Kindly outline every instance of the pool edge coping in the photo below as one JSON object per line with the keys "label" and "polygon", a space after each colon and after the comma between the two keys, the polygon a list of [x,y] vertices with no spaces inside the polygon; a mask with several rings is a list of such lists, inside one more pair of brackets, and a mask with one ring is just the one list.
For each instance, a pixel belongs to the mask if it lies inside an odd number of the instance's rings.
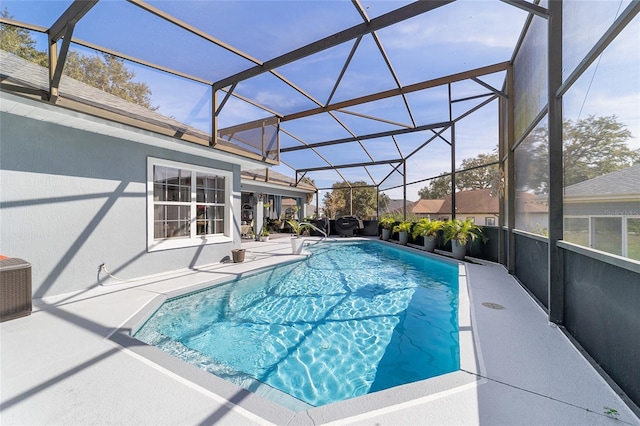
{"label": "pool edge coping", "polygon": [[[367,238],[351,238],[347,240],[335,240],[339,243],[353,241],[373,241],[458,266],[458,318],[460,369],[449,373],[329,404],[300,411],[295,411],[225,380],[177,358],[153,346],[145,344],[132,336],[166,300],[196,292],[246,276],[255,274],[272,267],[303,261],[307,256],[291,259],[271,259],[273,263],[242,271],[234,275],[171,290],[156,295],[106,338],[121,349],[135,354],[137,358],[198,387],[206,393],[215,395],[224,400],[224,405],[231,409],[237,410],[276,424],[328,424],[379,411],[401,409],[407,405],[417,404],[426,399],[434,399],[482,383],[483,362],[479,355],[479,343],[472,330],[474,313],[470,301],[466,266],[464,262],[415,248]],[[471,336],[463,332],[463,328],[467,329]]]}

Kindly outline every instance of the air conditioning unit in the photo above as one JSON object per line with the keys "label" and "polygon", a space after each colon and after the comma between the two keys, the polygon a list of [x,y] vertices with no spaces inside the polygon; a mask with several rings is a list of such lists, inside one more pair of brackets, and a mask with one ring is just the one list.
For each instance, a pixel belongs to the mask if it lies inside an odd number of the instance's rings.
{"label": "air conditioning unit", "polygon": [[23,259],[15,258],[7,258],[0,260],[0,322],[2,322],[25,316],[30,315],[32,311],[32,294],[31,271],[31,265]]}

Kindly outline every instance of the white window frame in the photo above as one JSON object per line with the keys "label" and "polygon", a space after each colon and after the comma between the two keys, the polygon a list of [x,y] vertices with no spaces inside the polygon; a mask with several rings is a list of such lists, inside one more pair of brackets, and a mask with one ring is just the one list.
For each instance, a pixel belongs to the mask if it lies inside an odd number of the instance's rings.
{"label": "white window frame", "polygon": [[[147,162],[147,248],[148,252],[221,243],[229,243],[233,241],[232,230],[232,224],[234,220],[233,211],[233,203],[234,195],[232,191],[233,172],[200,166],[158,158],[148,157]],[[191,184],[191,226],[191,236],[174,238],[158,239],[154,238],[154,166],[168,167],[190,171],[192,175]],[[194,175],[198,172],[212,174],[225,178],[225,220],[223,234],[211,235],[196,235],[196,180]]]}
{"label": "white window frame", "polygon": [[608,215],[598,214],[596,215],[565,215],[563,220],[570,219],[588,219],[588,232],[589,240],[588,247],[593,249],[594,218],[621,218],[621,254],[622,257],[628,257],[628,251],[629,247],[628,238],[628,219],[640,219],[640,215]]}

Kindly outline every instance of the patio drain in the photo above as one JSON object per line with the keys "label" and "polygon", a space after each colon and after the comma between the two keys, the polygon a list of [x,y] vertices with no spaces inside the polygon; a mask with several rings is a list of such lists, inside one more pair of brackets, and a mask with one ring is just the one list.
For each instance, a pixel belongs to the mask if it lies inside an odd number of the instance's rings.
{"label": "patio drain", "polygon": [[488,302],[483,302],[482,305],[491,309],[497,310],[501,310],[505,307],[501,305],[496,303]]}

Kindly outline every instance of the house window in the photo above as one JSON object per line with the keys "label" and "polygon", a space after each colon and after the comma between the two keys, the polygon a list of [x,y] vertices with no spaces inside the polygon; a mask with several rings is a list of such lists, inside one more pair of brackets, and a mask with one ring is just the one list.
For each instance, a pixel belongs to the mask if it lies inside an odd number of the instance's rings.
{"label": "house window", "polygon": [[488,226],[495,226],[495,217],[485,217],[485,225]]}
{"label": "house window", "polygon": [[592,217],[591,246],[595,249],[618,255],[622,255],[622,217]]}
{"label": "house window", "polygon": [[628,217],[627,220],[627,225],[626,238],[627,242],[626,249],[627,247],[626,254],[630,259],[640,260],[640,217]]}
{"label": "house window", "polygon": [[564,234],[563,239],[569,242],[581,245],[586,247],[590,247],[590,226],[588,217],[565,217],[564,222]]}
{"label": "house window", "polygon": [[232,215],[231,190],[232,172],[211,169],[165,160],[148,158],[148,207],[148,249],[151,251],[231,241],[230,226]]}
{"label": "house window", "polygon": [[593,216],[589,217],[565,217],[564,222],[564,240],[576,244],[587,247],[591,247],[598,250],[633,259],[640,260],[640,217],[634,216]]}

